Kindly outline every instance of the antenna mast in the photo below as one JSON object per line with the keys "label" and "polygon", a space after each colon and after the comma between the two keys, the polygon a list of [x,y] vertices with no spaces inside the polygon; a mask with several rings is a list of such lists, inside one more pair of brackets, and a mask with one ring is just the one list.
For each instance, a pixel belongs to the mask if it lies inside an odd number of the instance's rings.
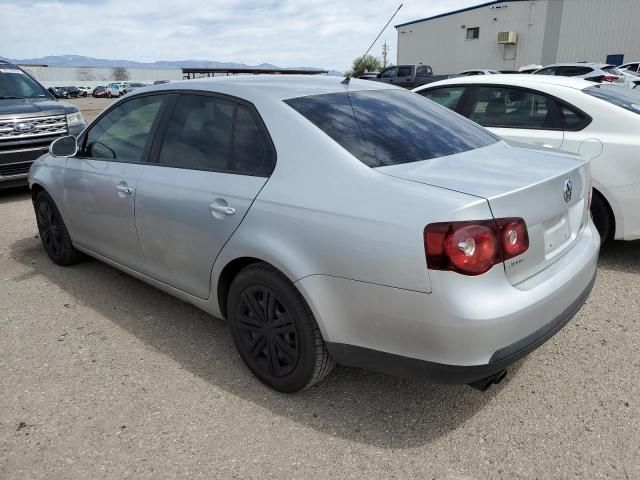
{"label": "antenna mast", "polygon": [[[360,61],[356,65],[353,70],[355,72],[363,61],[369,52],[375,44],[391,22],[395,17],[399,11],[403,6],[401,3],[400,5],[383,28],[362,57],[360,57]],[[347,76],[341,83],[347,84],[349,83],[351,76]]]}

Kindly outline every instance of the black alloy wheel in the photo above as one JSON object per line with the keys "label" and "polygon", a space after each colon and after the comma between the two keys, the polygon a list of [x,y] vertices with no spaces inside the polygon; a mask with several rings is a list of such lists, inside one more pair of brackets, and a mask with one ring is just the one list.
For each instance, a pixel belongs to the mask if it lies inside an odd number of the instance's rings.
{"label": "black alloy wheel", "polygon": [[65,225],[59,212],[53,201],[46,191],[41,191],[36,197],[34,203],[37,225],[40,237],[45,250],[49,257],[57,264],[63,266],[67,266],[77,263],[83,259],[84,255],[73,247],[71,239]]}
{"label": "black alloy wheel", "polygon": [[227,299],[227,314],[231,334],[239,354],[246,365],[259,380],[277,391],[291,393],[302,390],[320,381],[332,370],[334,363],[330,357],[312,312],[300,292],[283,274],[270,265],[257,263],[245,268],[235,277],[230,287]]}
{"label": "black alloy wheel", "polygon": [[248,288],[242,293],[240,309],[237,313],[237,328],[243,332],[239,337],[240,342],[239,347],[254,363],[259,369],[272,376],[281,377],[292,372],[300,358],[300,346],[298,340],[299,334],[291,315],[274,292],[266,286],[253,286]]}

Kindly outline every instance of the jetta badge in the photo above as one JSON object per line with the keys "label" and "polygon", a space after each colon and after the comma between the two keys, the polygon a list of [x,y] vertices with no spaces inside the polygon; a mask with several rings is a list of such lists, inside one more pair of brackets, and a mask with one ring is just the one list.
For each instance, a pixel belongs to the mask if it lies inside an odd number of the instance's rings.
{"label": "jetta badge", "polygon": [[563,192],[563,197],[565,202],[568,203],[570,202],[572,198],[573,186],[571,179],[566,179],[564,183]]}
{"label": "jetta badge", "polygon": [[15,132],[22,133],[27,133],[32,131],[35,129],[35,125],[29,122],[19,122],[14,124],[13,129]]}

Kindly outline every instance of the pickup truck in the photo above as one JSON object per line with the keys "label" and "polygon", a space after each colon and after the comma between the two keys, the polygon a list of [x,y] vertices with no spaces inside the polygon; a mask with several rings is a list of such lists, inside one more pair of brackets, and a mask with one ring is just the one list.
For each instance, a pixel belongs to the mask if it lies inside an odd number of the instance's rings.
{"label": "pickup truck", "polygon": [[449,78],[449,75],[434,75],[432,67],[428,65],[397,65],[388,67],[378,74],[373,78],[367,78],[369,80],[387,83],[410,89],[430,83]]}

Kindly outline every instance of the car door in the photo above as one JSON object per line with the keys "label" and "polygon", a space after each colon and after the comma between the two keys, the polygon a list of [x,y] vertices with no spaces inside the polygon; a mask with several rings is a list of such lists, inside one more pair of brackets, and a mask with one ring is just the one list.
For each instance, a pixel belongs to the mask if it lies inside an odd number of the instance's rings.
{"label": "car door", "polygon": [[67,222],[71,237],[77,243],[109,259],[138,271],[144,271],[144,262],[136,231],[134,215],[134,204],[138,180],[149,151],[151,135],[165,99],[164,95],[151,95],[134,98],[119,103],[98,119],[80,139],[80,150],[77,156],[68,158],[63,175],[65,209]]}
{"label": "car door", "polygon": [[393,67],[388,67],[381,72],[379,76],[378,80],[385,83],[393,83],[395,78],[396,78],[397,68],[396,66],[391,66]]}
{"label": "car door", "polygon": [[472,120],[487,128],[499,136],[514,142],[532,144],[549,148],[561,149],[563,142],[563,130],[559,118],[557,104],[554,98],[540,92],[517,87],[498,85],[475,86],[471,93],[462,113]]}
{"label": "car door", "polygon": [[136,221],[138,233],[147,264],[147,274],[153,278],[202,299],[209,298],[211,270],[218,254],[239,225],[273,169],[275,160],[275,151],[264,126],[253,106],[222,96],[193,93],[175,95],[152,151],[153,163],[144,166],[136,197]]}
{"label": "car door", "polygon": [[390,82],[398,86],[408,88],[412,88],[414,81],[414,66],[408,65],[402,65],[397,68],[396,78]]}

